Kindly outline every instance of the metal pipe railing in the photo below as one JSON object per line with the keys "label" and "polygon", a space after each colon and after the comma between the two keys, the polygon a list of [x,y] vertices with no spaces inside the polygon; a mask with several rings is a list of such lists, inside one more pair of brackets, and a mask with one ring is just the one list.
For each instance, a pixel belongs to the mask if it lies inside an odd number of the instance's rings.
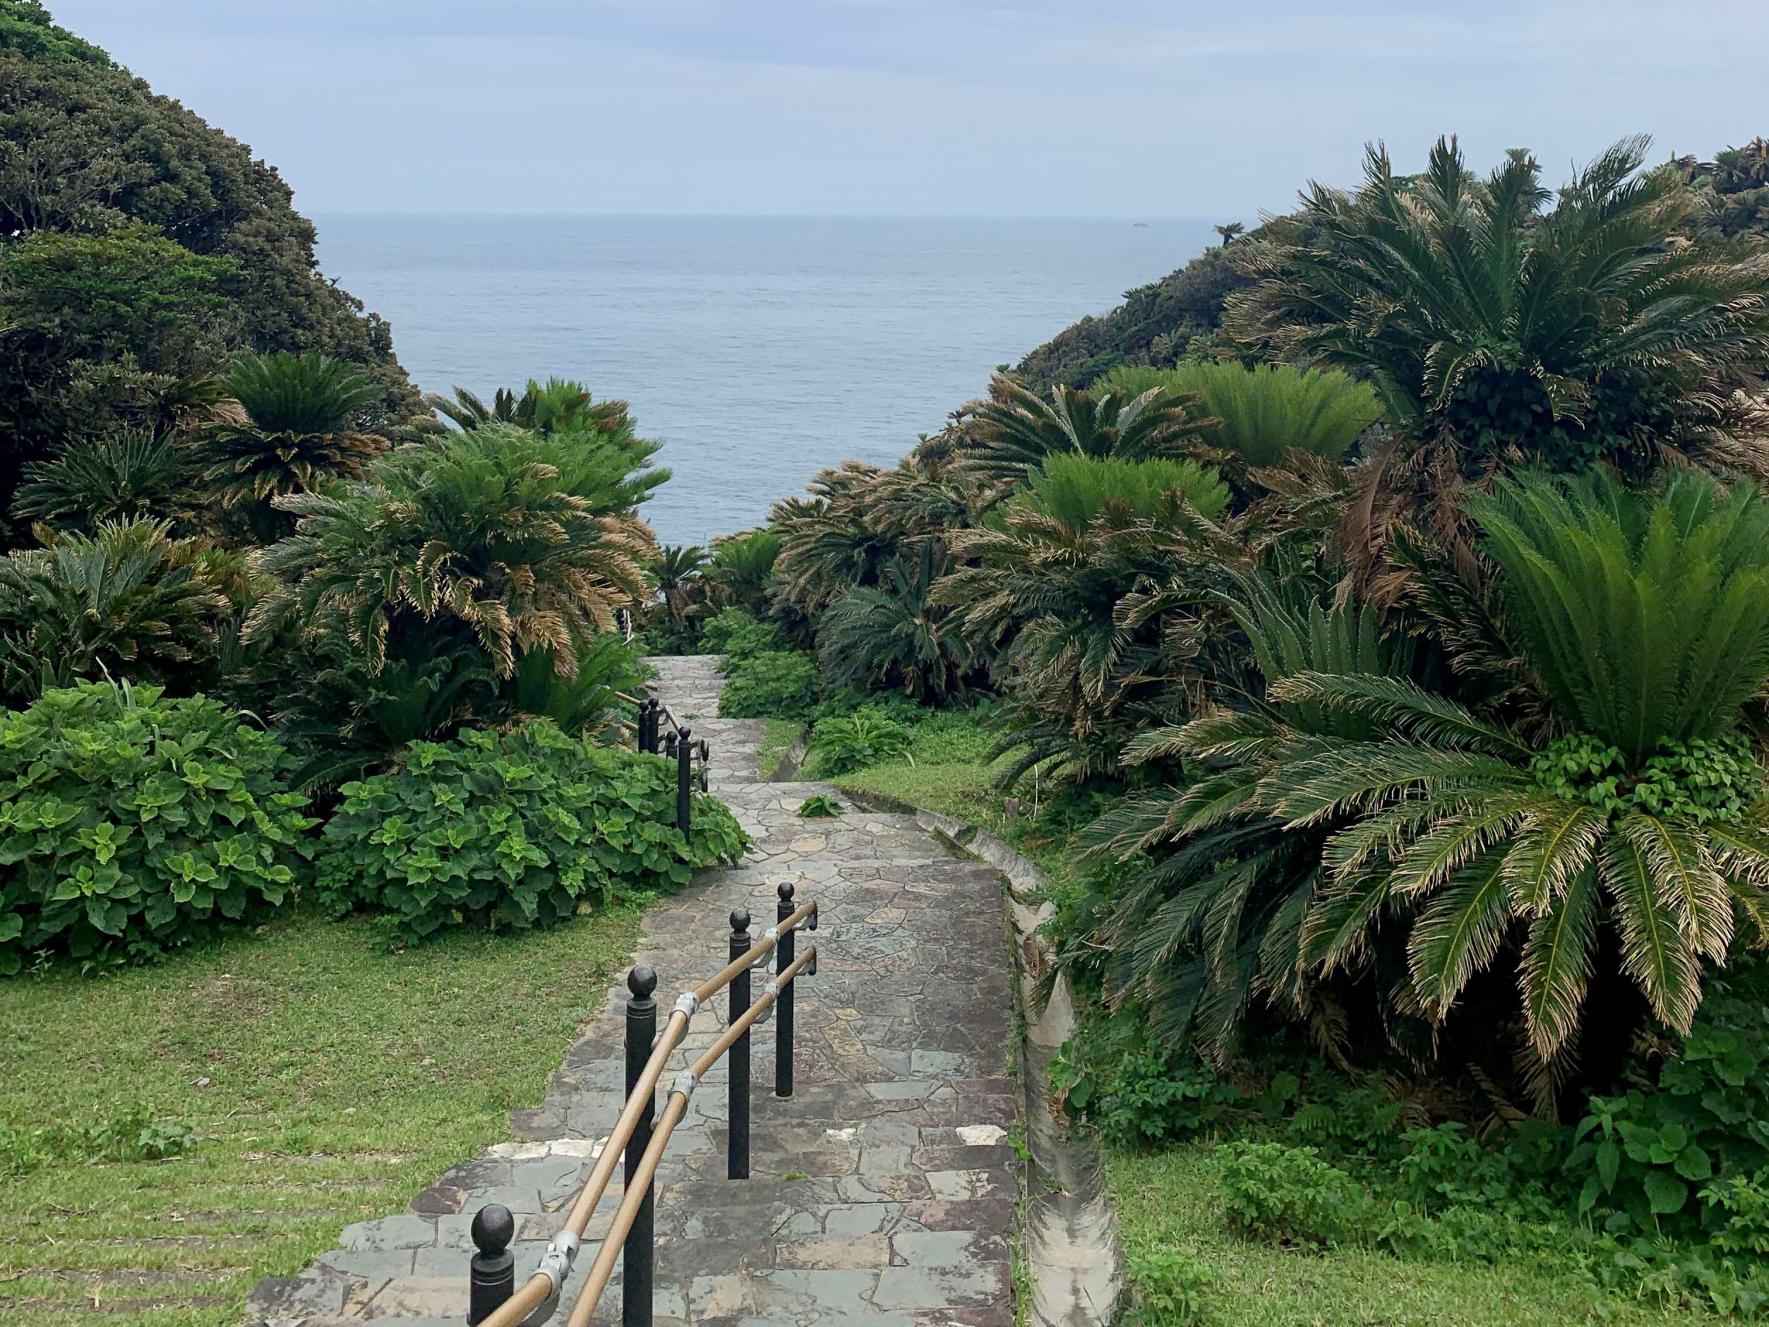
{"label": "metal pipe railing", "polygon": [[[662,1117],[652,1124],[657,1083],[699,1007],[742,978],[744,987],[741,1013],[735,996],[726,1032],[686,1071],[695,1083],[732,1047],[743,1042],[742,1172],[737,1171],[735,1149],[727,1154],[730,1177],[744,1177],[748,1170],[747,1030],[777,1003],[787,1018],[777,1024],[777,1059],[792,1060],[791,982],[801,971],[816,972],[814,945],[797,961],[791,953],[797,929],[817,930],[817,902],[793,906],[794,885],[779,885],[778,922],[759,940],[739,950],[740,938],[747,941],[749,917],[743,909],[732,914],[732,957],[723,969],[678,999],[660,1035],[656,1032],[655,971],[641,965],[628,974],[627,1095],[620,1113],[562,1227],[528,1280],[519,1289],[507,1247],[515,1231],[510,1212],[496,1203],[480,1210],[471,1227],[477,1250],[470,1263],[469,1323],[481,1327],[516,1327],[558,1299],[589,1222],[607,1190],[618,1158],[626,1158],[625,1190],[616,1220],[626,1213],[618,1234],[609,1233],[597,1258],[598,1267],[606,1255],[611,1272],[613,1250],[626,1252],[628,1293],[637,1309],[622,1314],[627,1327],[647,1327],[651,1320],[650,1296],[652,1179],[661,1150],[681,1116],[667,1118],[685,1079],[680,1074]],[[771,953],[777,953],[779,973],[757,1002],[748,1002],[748,972]],[[733,1100],[738,1062],[733,1059]]]}

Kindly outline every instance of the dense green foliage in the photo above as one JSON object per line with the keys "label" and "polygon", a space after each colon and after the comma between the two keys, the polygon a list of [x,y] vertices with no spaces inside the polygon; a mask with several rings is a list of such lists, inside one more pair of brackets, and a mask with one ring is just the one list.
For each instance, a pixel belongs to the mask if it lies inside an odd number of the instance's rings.
{"label": "dense green foliage", "polygon": [[281,902],[306,873],[305,798],[287,788],[285,754],[274,739],[207,698],[170,699],[151,687],[130,688],[103,681],[47,692],[27,708],[0,716],[0,973],[9,976],[31,955],[64,953],[93,964],[145,958],[186,942],[221,922],[257,916]]}
{"label": "dense green foliage", "polygon": [[688,837],[674,825],[675,785],[673,766],[660,758],[598,746],[541,720],[502,734],[466,729],[452,743],[414,743],[401,769],[344,785],[342,805],[328,823],[317,865],[319,888],[337,909],[364,906],[385,912],[396,936],[419,941],[440,928],[471,923],[516,928],[555,924],[587,905],[605,905],[643,892],[685,885],[695,869],[737,859],[748,839],[722,803],[697,796]]}
{"label": "dense green foliage", "polygon": [[9,504],[23,466],[112,431],[162,432],[167,413],[192,376],[220,372],[240,351],[318,352],[357,366],[375,381],[361,421],[377,428],[404,421],[418,403],[392,353],[389,329],[318,271],[314,256],[314,229],[290,207],[290,191],[273,170],[175,101],[158,96],[95,48],[55,26],[35,0],[0,2],[0,237],[0,351],[0,507]]}
{"label": "dense green foliage", "polygon": [[1296,217],[1277,220],[1237,249],[1242,267],[1258,281],[1229,300],[1228,329],[1246,341],[1268,338],[1274,351],[1366,372],[1395,426],[1417,445],[1446,449],[1446,465],[1475,470],[1501,456],[1534,458],[1555,469],[1575,469],[1599,460],[1649,467],[1661,447],[1702,452],[1731,438],[1741,419],[1731,391],[1752,383],[1769,346],[1769,272],[1743,247],[1715,237],[1698,246],[1672,242],[1696,216],[1697,202],[1673,167],[1640,173],[1647,141],[1635,138],[1610,149],[1559,191],[1552,211],[1534,159],[1517,150],[1484,181],[1470,171],[1454,141],[1439,140],[1423,175],[1402,180],[1380,148],[1369,152],[1364,186],[1353,195],[1314,185]]}
{"label": "dense green foliage", "polygon": [[142,519],[99,525],[91,534],[55,535],[46,547],[15,552],[0,560],[0,689],[10,696],[33,697],[46,687],[63,686],[81,678],[128,677],[186,688],[212,674],[235,612],[226,592],[229,582],[227,558],[192,542],[173,539],[161,523]]}
{"label": "dense green foliage", "polygon": [[[724,709],[811,724],[809,767],[851,793],[972,818],[1059,870],[1046,935],[1085,1029],[1052,1067],[1063,1106],[1118,1148],[1198,1149],[1219,1188],[1209,1218],[1247,1241],[1498,1268],[1561,1266],[1555,1301],[1607,1313],[1606,1293],[1749,1314],[1762,1305],[1765,1179],[1740,995],[1769,929],[1769,824],[1761,688],[1769,674],[1758,387],[1769,368],[1769,269],[1748,233],[1769,155],[1757,148],[1643,172],[1643,146],[1627,141],[1550,196],[1526,153],[1478,179],[1446,141],[1421,177],[1399,178],[1376,151],[1361,190],[1310,189],[1301,212],[1240,235],[1112,317],[1072,328],[889,469],[852,463],[824,472],[745,540],[778,542],[771,573],[743,599],[751,619],[711,622],[726,599],[676,573],[670,615],[734,648]],[[1134,1246],[1131,1317],[1189,1316],[1210,1305],[1212,1277],[1175,1249]]]}

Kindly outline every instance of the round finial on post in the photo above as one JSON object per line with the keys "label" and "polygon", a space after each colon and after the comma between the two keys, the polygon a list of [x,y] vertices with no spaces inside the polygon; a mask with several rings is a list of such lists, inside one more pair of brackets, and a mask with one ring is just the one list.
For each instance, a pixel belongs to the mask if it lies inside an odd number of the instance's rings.
{"label": "round finial on post", "polygon": [[796,891],[793,883],[789,881],[780,884],[777,888],[777,895],[782,902],[790,902],[794,897]]}
{"label": "round finial on post", "polygon": [[732,931],[739,934],[746,934],[750,928],[751,918],[747,908],[737,908],[732,911],[729,918]]}
{"label": "round finial on post", "polygon": [[627,983],[630,993],[637,999],[643,1000],[651,997],[658,983],[657,973],[649,966],[641,964],[634,967],[628,972]]}
{"label": "round finial on post", "polygon": [[501,1204],[493,1203],[480,1208],[471,1222],[470,1236],[477,1249],[488,1258],[496,1258],[504,1254],[516,1233],[514,1217],[510,1209]]}

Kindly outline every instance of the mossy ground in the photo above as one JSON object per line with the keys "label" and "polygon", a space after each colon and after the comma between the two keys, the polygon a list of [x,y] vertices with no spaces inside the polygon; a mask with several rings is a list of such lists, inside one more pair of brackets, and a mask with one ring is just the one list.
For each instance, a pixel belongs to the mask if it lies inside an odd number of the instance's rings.
{"label": "mossy ground", "polygon": [[139,1112],[189,1128],[195,1140],[184,1154],[159,1162],[54,1161],[22,1174],[0,1172],[0,1320],[42,1327],[99,1322],[155,1327],[236,1327],[249,1291],[261,1276],[292,1274],[332,1245],[346,1223],[395,1212],[445,1168],[508,1136],[510,1110],[539,1103],[547,1080],[635,942],[640,908],[632,905],[595,913],[554,930],[516,935],[456,934],[404,952],[389,952],[371,921],[295,916],[177,953],[158,964],[95,978],[61,970],[0,983],[1,1129],[24,1134],[53,1121],[79,1128]]}

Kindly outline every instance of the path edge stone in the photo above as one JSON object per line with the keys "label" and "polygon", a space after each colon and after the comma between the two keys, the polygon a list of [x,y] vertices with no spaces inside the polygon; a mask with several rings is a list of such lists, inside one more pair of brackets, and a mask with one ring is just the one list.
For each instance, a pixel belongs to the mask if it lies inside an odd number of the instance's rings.
{"label": "path edge stone", "polygon": [[1021,1017],[1022,1111],[1029,1150],[1020,1242],[1033,1284],[1027,1319],[1038,1327],[1107,1327],[1114,1319],[1124,1287],[1124,1260],[1116,1211],[1104,1179],[1103,1153],[1093,1136],[1068,1129],[1048,1110],[1050,1060],[1075,1029],[1076,1015],[1065,977],[1057,971],[1044,1006],[1036,1006],[1031,992],[1053,967],[1052,951],[1040,928],[1054,909],[1040,898],[1048,882],[1042,868],[1005,842],[963,820],[910,805],[890,796],[841,790],[862,809],[910,813],[925,831],[960,852],[995,867],[1006,879],[1017,969],[1015,987]]}

